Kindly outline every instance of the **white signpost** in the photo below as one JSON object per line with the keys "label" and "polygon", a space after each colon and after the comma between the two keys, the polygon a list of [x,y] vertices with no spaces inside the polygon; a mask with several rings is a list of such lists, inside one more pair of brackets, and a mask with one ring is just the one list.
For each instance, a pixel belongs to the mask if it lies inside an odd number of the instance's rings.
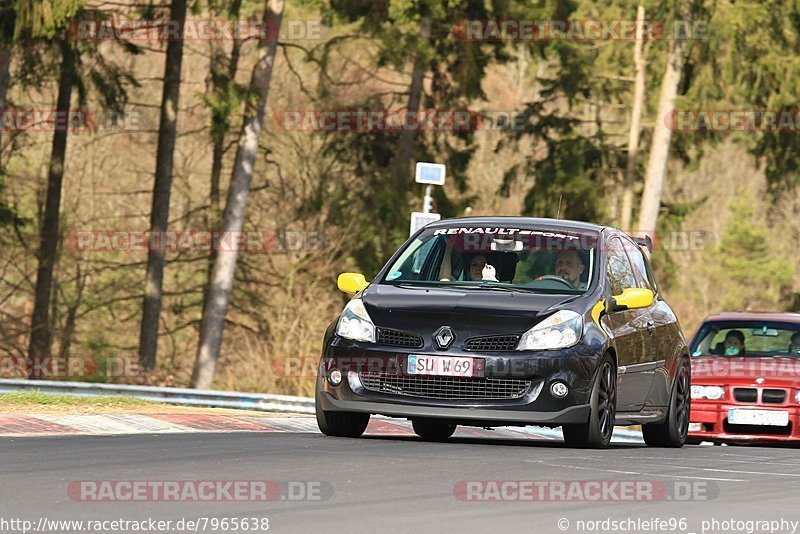
{"label": "white signpost", "polygon": [[412,235],[417,231],[428,224],[437,221],[441,219],[441,215],[436,213],[412,212],[411,214],[410,235]]}
{"label": "white signpost", "polygon": [[419,162],[416,163],[415,182],[426,185],[422,212],[412,212],[410,226],[410,235],[412,235],[421,228],[430,223],[441,219],[441,215],[430,211],[432,202],[431,191],[431,185],[444,185],[445,180],[446,166],[442,164]]}

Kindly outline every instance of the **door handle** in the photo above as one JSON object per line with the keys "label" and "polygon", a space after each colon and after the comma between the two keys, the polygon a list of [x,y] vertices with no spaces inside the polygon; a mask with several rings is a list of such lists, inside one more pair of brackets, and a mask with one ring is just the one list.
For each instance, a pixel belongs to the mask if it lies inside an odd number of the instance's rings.
{"label": "door handle", "polygon": [[646,325],[648,333],[648,334],[652,336],[654,333],[655,329],[655,325],[653,321],[648,321]]}

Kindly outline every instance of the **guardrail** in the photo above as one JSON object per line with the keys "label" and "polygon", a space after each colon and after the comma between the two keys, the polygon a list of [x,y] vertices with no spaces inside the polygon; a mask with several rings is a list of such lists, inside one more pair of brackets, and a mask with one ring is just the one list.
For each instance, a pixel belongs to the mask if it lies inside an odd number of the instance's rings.
{"label": "guardrail", "polygon": [[[103,384],[76,382],[14,379],[0,379],[0,393],[26,390],[54,394],[67,394],[87,396],[126,396],[154,402],[200,406],[301,414],[315,414],[314,399],[310,397],[305,397],[180,388]],[[617,428],[614,432],[615,440],[625,442],[642,443],[641,432]],[[531,432],[554,439],[558,439],[562,436],[559,430],[535,427],[527,427]]]}
{"label": "guardrail", "polygon": [[314,414],[314,398],[306,397],[193,389],[77,382],[15,379],[0,379],[0,392],[29,391],[37,391],[50,394],[68,394],[84,396],[127,396],[153,402],[211,407],[242,409],[287,413]]}

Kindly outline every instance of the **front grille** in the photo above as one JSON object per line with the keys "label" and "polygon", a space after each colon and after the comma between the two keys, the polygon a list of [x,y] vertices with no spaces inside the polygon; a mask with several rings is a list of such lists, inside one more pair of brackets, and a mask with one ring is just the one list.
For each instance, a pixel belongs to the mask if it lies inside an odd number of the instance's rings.
{"label": "front grille", "polygon": [[415,334],[384,328],[377,328],[377,342],[383,344],[403,347],[416,348],[421,348],[423,345],[423,341],[422,337]]}
{"label": "front grille", "polygon": [[749,425],[742,425],[730,424],[726,418],[723,423],[723,429],[725,433],[730,434],[763,435],[788,436],[792,435],[792,427],[791,422],[788,426]]}
{"label": "front grille", "polygon": [[787,395],[787,391],[782,389],[764,389],[762,392],[762,402],[766,403],[775,404],[782,404],[785,402]]}
{"label": "front grille", "polygon": [[465,349],[469,351],[512,351],[516,349],[519,339],[519,335],[508,335],[506,336],[495,336],[472,338],[467,340],[465,344]]}
{"label": "front grille", "polygon": [[500,378],[472,378],[450,377],[406,376],[392,373],[374,372],[359,373],[360,381],[366,390],[377,392],[413,397],[436,399],[515,399],[523,397],[531,387],[532,380]]}
{"label": "front grille", "polygon": [[734,398],[737,402],[750,403],[756,403],[758,398],[758,391],[754,388],[734,388]]}

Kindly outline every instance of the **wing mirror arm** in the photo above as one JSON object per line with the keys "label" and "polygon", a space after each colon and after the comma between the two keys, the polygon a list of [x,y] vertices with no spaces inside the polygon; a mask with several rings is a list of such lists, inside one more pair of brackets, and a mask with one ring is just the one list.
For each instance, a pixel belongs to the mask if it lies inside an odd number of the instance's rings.
{"label": "wing mirror arm", "polygon": [[604,310],[606,314],[614,313],[618,311],[622,311],[625,307],[618,305],[616,299],[612,296],[605,298],[604,301]]}

